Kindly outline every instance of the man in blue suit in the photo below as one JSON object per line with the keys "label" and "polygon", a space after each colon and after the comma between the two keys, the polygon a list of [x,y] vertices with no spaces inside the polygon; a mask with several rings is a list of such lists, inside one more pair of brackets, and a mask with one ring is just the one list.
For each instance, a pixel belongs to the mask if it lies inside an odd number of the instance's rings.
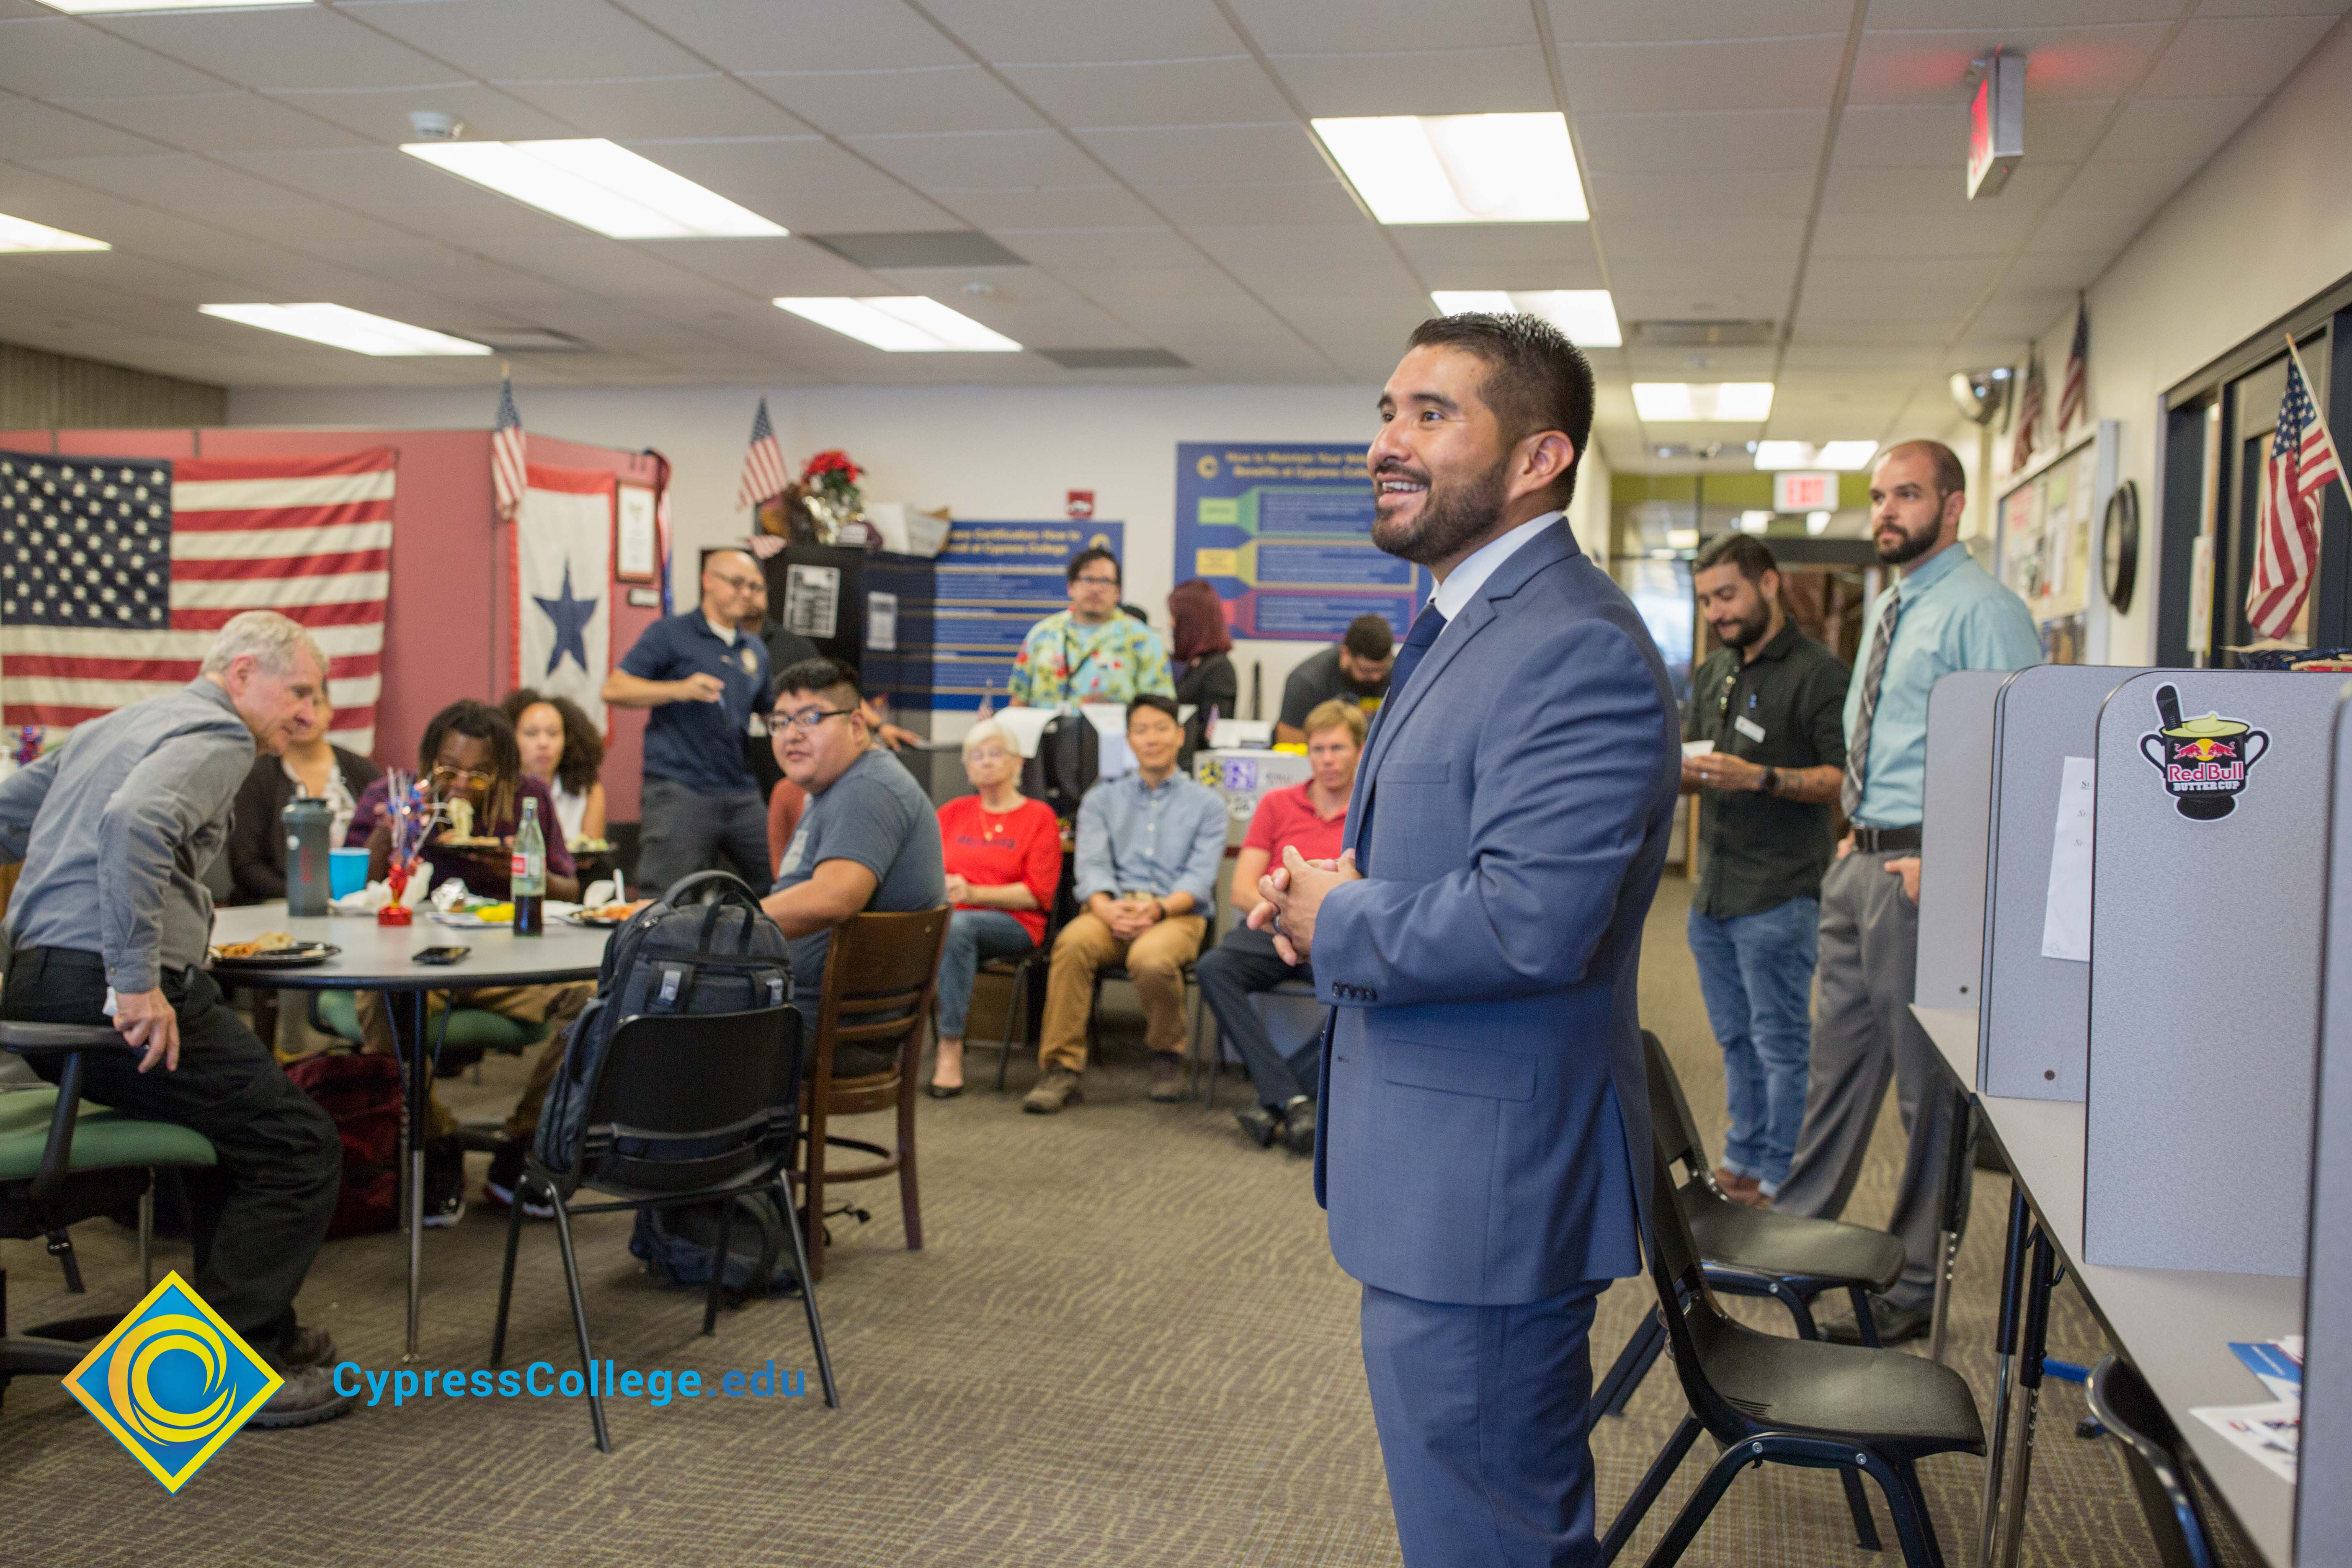
{"label": "man in blue suit", "polygon": [[1337,1261],[1363,1285],[1361,1327],[1368,1379],[1404,1556],[1410,1566],[1599,1563],[1586,1420],[1593,1308],[1610,1280],[1638,1273],[1651,1140],[1635,996],[1641,933],[1667,847],[1680,768],[1676,707],[1654,643],[1622,593],[1578,547],[1562,515],[1591,428],[1593,377],[1585,358],[1552,326],[1530,316],[1464,315],[1424,321],[1383,393],[1368,468],[1377,493],[1376,544],[1432,569],[1439,585],[1405,641],[1359,771],[1341,859],[1313,864],[1288,851],[1250,918],[1312,971],[1329,1005],[1316,1178]]}

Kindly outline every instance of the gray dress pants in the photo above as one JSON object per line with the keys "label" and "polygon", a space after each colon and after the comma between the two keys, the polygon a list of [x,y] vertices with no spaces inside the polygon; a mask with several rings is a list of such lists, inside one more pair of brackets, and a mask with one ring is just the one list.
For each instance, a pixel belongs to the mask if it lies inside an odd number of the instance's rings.
{"label": "gray dress pants", "polygon": [[707,868],[733,869],[757,892],[764,895],[775,882],[775,867],[768,858],[766,803],[755,788],[713,795],[698,792],[675,781],[647,777],[642,794],[639,858],[633,894],[657,897],[671,884]]}
{"label": "gray dress pants", "polygon": [[1889,1300],[1905,1308],[1924,1309],[1932,1302],[1950,1139],[1958,1135],[1950,1074],[1908,1008],[1915,995],[1918,910],[1885,865],[1899,854],[1855,852],[1832,864],[1823,883],[1819,936],[1819,994],[1811,1048],[1806,1105],[1794,1161],[1773,1206],[1793,1215],[1834,1218],[1842,1215],[1858,1179],[1888,1083],[1893,1080],[1908,1143],[1889,1229],[1904,1242],[1907,1264]]}

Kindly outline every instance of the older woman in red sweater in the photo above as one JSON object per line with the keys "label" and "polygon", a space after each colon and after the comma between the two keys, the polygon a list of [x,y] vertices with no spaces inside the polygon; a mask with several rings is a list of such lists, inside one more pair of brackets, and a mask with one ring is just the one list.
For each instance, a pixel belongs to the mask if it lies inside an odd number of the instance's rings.
{"label": "older woman in red sweater", "polygon": [[961,1092],[963,1037],[970,999],[980,960],[1031,952],[1042,942],[1060,877],[1062,856],[1059,823],[1049,806],[1017,792],[1022,756],[1010,732],[992,721],[982,721],[962,740],[962,762],[976,794],[952,799],[939,808],[947,893],[953,907],[936,990],[937,1047],[929,1094],[948,1099]]}

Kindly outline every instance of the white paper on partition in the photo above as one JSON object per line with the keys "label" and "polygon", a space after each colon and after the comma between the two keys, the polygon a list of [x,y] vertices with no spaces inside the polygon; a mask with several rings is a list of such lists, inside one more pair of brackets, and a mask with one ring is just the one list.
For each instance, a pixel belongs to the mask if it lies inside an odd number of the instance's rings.
{"label": "white paper on partition", "polygon": [[2095,759],[2071,755],[2064,757],[2048,887],[2042,952],[2045,958],[2088,963],[2090,956],[2091,879],[2095,774]]}
{"label": "white paper on partition", "polygon": [[2189,1413],[2224,1436],[2230,1442],[2290,1484],[2296,1481],[2299,1454],[2300,1404],[2283,1401],[2266,1404],[2222,1407],[2193,1407]]}
{"label": "white paper on partition", "polygon": [[1097,731],[1098,739],[1098,779],[1105,780],[1118,778],[1136,771],[1138,765],[1126,740],[1126,707],[1114,703],[1082,703],[1079,710]]}

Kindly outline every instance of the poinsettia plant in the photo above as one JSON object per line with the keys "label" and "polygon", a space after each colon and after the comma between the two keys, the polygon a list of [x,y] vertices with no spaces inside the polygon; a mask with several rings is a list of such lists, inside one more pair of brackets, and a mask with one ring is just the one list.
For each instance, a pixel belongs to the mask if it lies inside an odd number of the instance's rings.
{"label": "poinsettia plant", "polygon": [[830,449],[815,454],[804,464],[801,477],[803,485],[824,491],[831,499],[854,502],[857,500],[857,486],[864,471],[841,449]]}

